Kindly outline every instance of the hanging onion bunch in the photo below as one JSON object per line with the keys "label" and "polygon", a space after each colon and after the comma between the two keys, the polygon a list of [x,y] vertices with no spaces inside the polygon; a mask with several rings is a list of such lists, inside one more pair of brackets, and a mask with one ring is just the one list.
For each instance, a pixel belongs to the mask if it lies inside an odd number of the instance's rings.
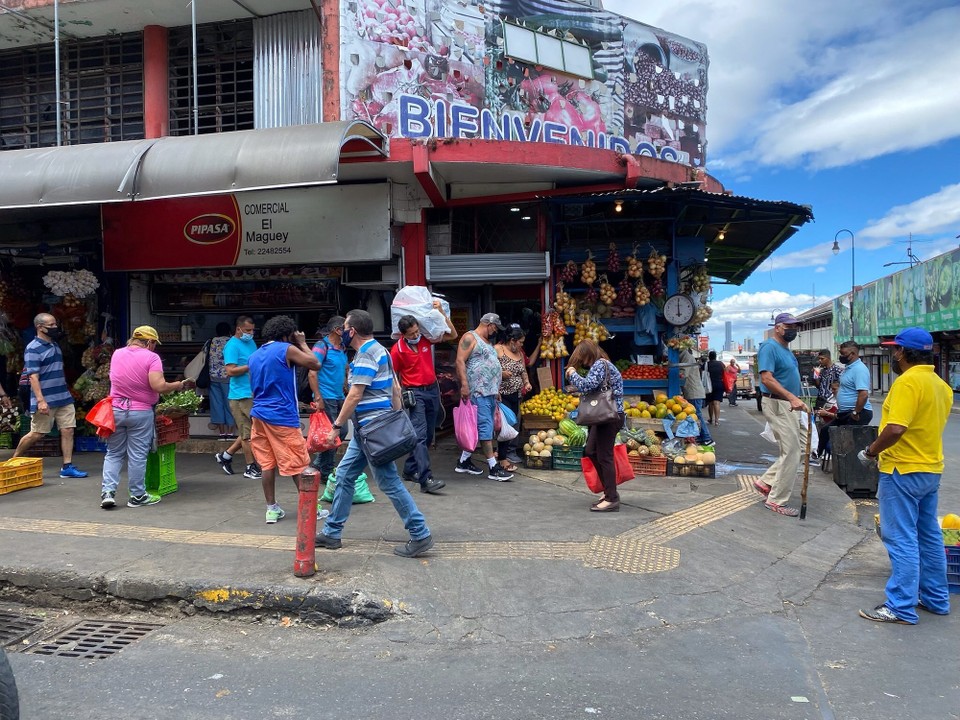
{"label": "hanging onion bunch", "polygon": [[615,243],[611,242],[609,246],[609,250],[607,264],[607,272],[616,273],[620,271],[621,261],[620,255],[617,247]]}
{"label": "hanging onion bunch", "polygon": [[567,284],[573,282],[576,278],[579,271],[577,264],[572,260],[568,260],[564,267],[560,273],[559,279],[562,283]]}
{"label": "hanging onion bunch", "polygon": [[641,278],[643,273],[643,262],[637,258],[635,248],[633,254],[627,257],[627,275],[629,278],[636,279]]}
{"label": "hanging onion bunch", "polygon": [[652,249],[647,259],[648,271],[653,278],[660,278],[664,273],[666,269],[667,257],[658,253],[655,249]]}
{"label": "hanging onion bunch", "polygon": [[581,274],[581,282],[586,285],[591,286],[597,281],[597,272],[596,265],[592,258],[592,252],[588,250],[587,253],[587,258],[582,265]]}
{"label": "hanging onion bunch", "polygon": [[599,292],[599,297],[602,303],[608,305],[612,305],[616,299],[616,290],[613,285],[609,283],[607,276],[603,275],[600,279],[601,282]]}

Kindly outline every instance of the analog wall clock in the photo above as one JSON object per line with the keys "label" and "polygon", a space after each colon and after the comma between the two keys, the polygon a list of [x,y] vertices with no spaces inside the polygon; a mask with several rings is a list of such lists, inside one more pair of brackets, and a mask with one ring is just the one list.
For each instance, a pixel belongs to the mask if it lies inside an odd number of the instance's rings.
{"label": "analog wall clock", "polygon": [[695,310],[694,304],[692,300],[689,296],[681,294],[674,294],[667,298],[664,304],[663,313],[665,320],[672,325],[678,327],[687,325],[693,317]]}

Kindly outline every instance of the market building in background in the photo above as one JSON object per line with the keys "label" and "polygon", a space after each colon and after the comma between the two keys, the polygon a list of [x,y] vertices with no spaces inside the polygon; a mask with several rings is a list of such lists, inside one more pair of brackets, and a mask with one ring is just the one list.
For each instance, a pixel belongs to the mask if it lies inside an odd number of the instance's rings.
{"label": "market building in background", "polygon": [[[6,388],[15,386],[23,343],[31,337],[30,320],[37,311],[51,309],[68,328],[68,378],[86,377],[84,401],[105,390],[90,381],[103,372],[103,343],[123,341],[131,327],[148,323],[160,330],[165,372],[175,378],[220,324],[251,313],[258,325],[274,313],[289,312],[310,335],[332,315],[359,306],[371,311],[379,337],[389,337],[392,295],[403,285],[426,285],[448,298],[458,330],[472,329],[485,311],[522,325],[556,382],[575,339],[603,336],[606,350],[629,371],[630,393],[679,392],[679,373],[667,363],[679,348],[693,345],[709,311],[711,282],[741,283],[813,215],[807,206],[737,197],[705,172],[709,54],[701,43],[571,0],[345,0],[312,7],[308,0],[210,0],[197,4],[195,24],[186,5],[130,6],[115,0],[80,0],[59,5],[60,29],[53,32],[54,2],[41,0],[0,9],[0,306],[5,314]],[[439,347],[435,357],[446,402],[457,397],[452,348]],[[98,285],[65,291],[73,273],[49,288],[49,272],[87,270]]]}

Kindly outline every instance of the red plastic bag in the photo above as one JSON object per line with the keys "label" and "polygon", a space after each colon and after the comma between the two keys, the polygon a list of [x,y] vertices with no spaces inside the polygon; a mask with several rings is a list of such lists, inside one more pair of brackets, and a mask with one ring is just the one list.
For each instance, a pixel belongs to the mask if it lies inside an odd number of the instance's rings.
{"label": "red plastic bag", "polygon": [[464,451],[475,452],[478,442],[478,423],[477,406],[468,400],[461,399],[461,403],[453,409],[455,432],[458,444]]}
{"label": "red plastic bag", "polygon": [[308,430],[307,439],[307,448],[309,453],[323,452],[337,448],[341,443],[339,435],[336,435],[332,444],[328,440],[330,434],[333,430],[332,424],[325,412],[320,409],[311,414]]}
{"label": "red plastic bag", "polygon": [[94,405],[86,415],[85,420],[96,428],[96,435],[105,441],[115,431],[116,427],[114,413],[112,405],[112,397],[107,397]]}
{"label": "red plastic bag", "polygon": [[[614,445],[614,457],[616,472],[616,481],[618,485],[634,478],[635,474],[633,469],[629,462],[627,450],[625,445]],[[591,492],[599,494],[603,493],[603,486],[596,468],[590,458],[584,456],[581,460],[581,466],[585,481]]]}
{"label": "red plastic bag", "polygon": [[724,389],[726,393],[732,392],[736,383],[737,373],[725,371],[723,377]]}

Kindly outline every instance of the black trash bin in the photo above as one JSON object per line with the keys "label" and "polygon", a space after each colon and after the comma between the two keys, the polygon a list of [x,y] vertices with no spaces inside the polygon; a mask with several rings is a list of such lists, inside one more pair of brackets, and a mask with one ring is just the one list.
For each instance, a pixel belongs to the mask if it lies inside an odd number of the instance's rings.
{"label": "black trash bin", "polygon": [[833,476],[835,483],[849,495],[859,497],[876,497],[878,487],[879,475],[876,465],[870,468],[864,467],[857,457],[858,453],[876,439],[878,434],[878,427],[868,426],[843,425],[829,427],[833,467]]}

